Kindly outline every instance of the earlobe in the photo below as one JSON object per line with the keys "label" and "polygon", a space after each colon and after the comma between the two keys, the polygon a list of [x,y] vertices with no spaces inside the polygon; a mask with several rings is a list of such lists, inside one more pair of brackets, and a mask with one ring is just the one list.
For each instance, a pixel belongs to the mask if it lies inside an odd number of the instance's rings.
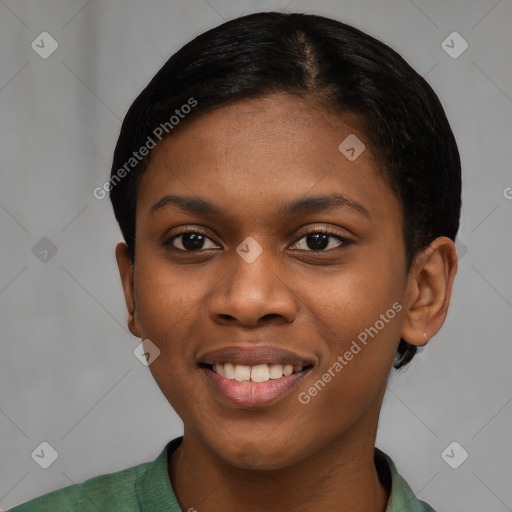
{"label": "earlobe", "polygon": [[135,303],[133,267],[129,255],[128,246],[123,242],[119,242],[116,247],[115,253],[127,309],[127,324],[130,331],[133,335],[140,338],[140,330]]}
{"label": "earlobe", "polygon": [[409,343],[416,346],[423,346],[439,331],[445,321],[451,297],[454,279],[457,269],[457,258],[455,246],[452,240],[446,237],[439,237],[416,256],[410,271],[408,279],[408,298],[406,316],[402,330],[402,338]]}

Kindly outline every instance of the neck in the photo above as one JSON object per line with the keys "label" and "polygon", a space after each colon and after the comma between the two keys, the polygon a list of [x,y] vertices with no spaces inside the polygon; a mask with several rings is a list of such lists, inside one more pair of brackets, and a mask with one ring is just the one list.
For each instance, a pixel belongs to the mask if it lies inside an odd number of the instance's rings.
{"label": "neck", "polygon": [[378,512],[385,512],[389,493],[379,479],[374,460],[374,448],[380,403],[376,412],[368,411],[364,418],[341,436],[326,444],[312,456],[302,460],[291,466],[276,470],[256,470],[239,468],[227,463],[214,454],[190,431],[186,429],[182,443],[174,453],[169,465],[169,473],[173,489],[182,509],[191,511],[210,512],[221,510],[228,512],[243,510],[249,512],[268,510],[296,511],[301,510],[324,510]]}

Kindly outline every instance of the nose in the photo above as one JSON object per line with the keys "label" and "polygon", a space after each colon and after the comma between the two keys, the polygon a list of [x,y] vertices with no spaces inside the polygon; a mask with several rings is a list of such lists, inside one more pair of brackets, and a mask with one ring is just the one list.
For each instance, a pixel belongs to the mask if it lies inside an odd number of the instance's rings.
{"label": "nose", "polygon": [[296,298],[285,280],[285,275],[279,275],[278,266],[272,261],[273,255],[271,249],[266,249],[256,260],[249,263],[242,258],[236,252],[232,255],[233,260],[231,268],[219,281],[209,295],[208,310],[211,319],[218,324],[254,327],[268,323],[282,324],[291,323],[295,320],[297,309]]}

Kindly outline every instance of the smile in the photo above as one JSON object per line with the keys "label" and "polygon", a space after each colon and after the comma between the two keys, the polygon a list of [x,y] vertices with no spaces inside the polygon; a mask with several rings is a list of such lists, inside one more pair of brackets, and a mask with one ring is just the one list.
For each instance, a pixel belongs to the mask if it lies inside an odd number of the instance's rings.
{"label": "smile", "polygon": [[281,347],[245,344],[230,346],[216,349],[198,356],[198,365],[208,385],[209,389],[215,392],[214,397],[225,404],[234,405],[245,408],[253,408],[267,406],[283,398],[291,392],[299,383],[317,364],[316,358],[306,355],[296,353]]}
{"label": "smile", "polygon": [[303,366],[294,366],[290,364],[269,364],[265,363],[252,366],[229,363],[216,363],[213,365],[205,365],[211,370],[217,374],[228,379],[240,382],[265,382],[271,380],[279,379],[293,374],[302,372]]}

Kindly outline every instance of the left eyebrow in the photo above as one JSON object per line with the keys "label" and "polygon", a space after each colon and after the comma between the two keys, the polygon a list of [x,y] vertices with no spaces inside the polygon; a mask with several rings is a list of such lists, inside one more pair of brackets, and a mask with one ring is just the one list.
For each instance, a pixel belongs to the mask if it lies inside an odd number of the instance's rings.
{"label": "left eyebrow", "polygon": [[367,217],[371,217],[369,210],[360,203],[349,199],[341,194],[332,194],[330,195],[321,195],[303,198],[301,199],[285,203],[280,207],[279,212],[282,216],[308,212],[308,213],[312,213],[341,207],[350,209]]}

